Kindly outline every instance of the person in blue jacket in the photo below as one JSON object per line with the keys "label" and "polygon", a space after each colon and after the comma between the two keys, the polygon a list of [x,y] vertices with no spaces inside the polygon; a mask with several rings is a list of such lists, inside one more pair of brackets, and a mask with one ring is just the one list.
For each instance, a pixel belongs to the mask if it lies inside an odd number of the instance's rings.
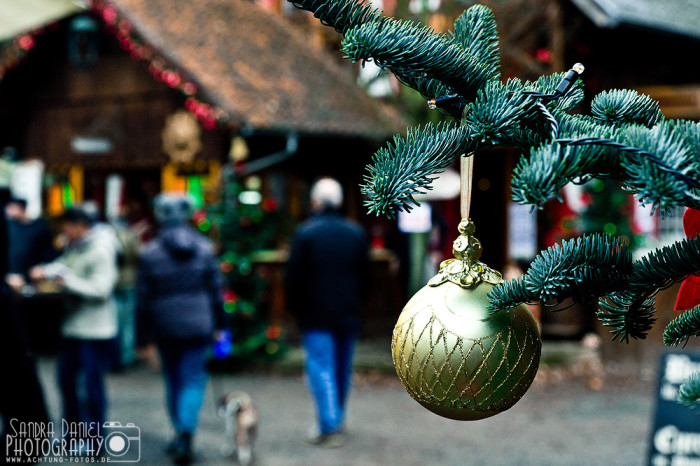
{"label": "person in blue jacket", "polygon": [[192,438],[196,428],[207,382],[206,359],[215,332],[223,328],[222,280],[218,263],[209,241],[187,223],[192,213],[192,204],[186,196],[160,194],[155,200],[154,213],[161,227],[160,233],[145,248],[139,257],[137,292],[137,312],[138,342],[142,356],[149,357],[153,347],[147,344],[156,342],[165,376],[168,410],[176,435],[166,450],[177,464],[188,464],[193,461]]}
{"label": "person in blue jacket", "polygon": [[329,447],[339,447],[343,442],[342,432],[352,371],[352,354],[361,323],[363,301],[367,294],[369,279],[369,248],[367,238],[360,226],[342,217],[339,213],[343,200],[342,187],[335,179],[323,178],[315,183],[311,191],[311,207],[315,215],[299,227],[292,242],[289,260],[287,264],[285,285],[287,302],[290,310],[296,317],[302,334],[302,344],[305,351],[305,368],[308,381],[317,408],[318,426],[308,438],[311,443]]}

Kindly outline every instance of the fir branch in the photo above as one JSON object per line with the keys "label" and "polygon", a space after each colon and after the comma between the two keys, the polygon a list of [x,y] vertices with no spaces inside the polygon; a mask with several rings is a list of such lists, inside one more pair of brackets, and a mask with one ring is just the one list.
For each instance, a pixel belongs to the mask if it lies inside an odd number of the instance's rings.
{"label": "fir branch", "polygon": [[679,387],[679,391],[677,401],[681,404],[690,408],[696,408],[700,402],[700,372],[695,372],[689,376],[689,378]]}
{"label": "fir branch", "polygon": [[676,131],[672,125],[663,122],[650,129],[640,126],[632,126],[621,132],[621,142],[636,149],[637,156],[625,157],[621,162],[627,173],[627,177],[623,181],[634,188],[635,195],[641,201],[651,203],[653,209],[659,208],[664,213],[676,206],[699,206],[698,198],[692,191],[694,185],[699,185],[698,174],[698,161],[682,138],[682,133]]}
{"label": "fir branch", "polygon": [[675,347],[680,345],[685,346],[691,336],[700,336],[700,306],[697,306],[684,312],[669,323],[666,328],[663,335],[663,341],[666,346],[671,346]]}
{"label": "fir branch", "polygon": [[[605,326],[614,327],[613,340],[618,337],[623,341],[628,342],[630,337],[637,339],[643,339],[655,320],[653,316],[655,312],[654,298],[658,291],[683,280],[700,269],[700,238],[691,239],[687,238],[673,244],[652,252],[634,263],[627,288],[602,298],[599,303],[598,316]],[[677,323],[670,327],[674,339],[681,338],[678,333],[681,328],[687,331],[689,327],[683,327]],[[687,325],[690,321],[687,318],[683,323]],[[665,333],[664,342],[668,341]]]}
{"label": "fir branch", "polygon": [[481,89],[477,93],[475,100],[467,106],[462,123],[470,128],[474,136],[482,143],[494,145],[512,143],[511,134],[518,128],[522,126],[523,121],[536,120],[537,112],[534,102],[522,94],[522,83],[516,79],[503,84],[498,81],[490,81]]}
{"label": "fir branch", "polygon": [[[569,182],[574,182],[581,179],[611,177],[618,179],[642,202],[650,202],[653,210],[659,209],[664,213],[677,206],[700,208],[700,159],[694,156],[694,151],[684,139],[685,134],[695,137],[695,127],[685,126],[681,129],[667,122],[663,122],[650,129],[640,125],[628,125],[618,129],[606,128],[588,121],[558,114],[557,118],[564,123],[560,128],[560,134],[567,133],[573,137],[556,140],[563,148],[551,143],[532,150],[529,159],[521,159],[514,172],[512,184],[514,201],[540,207],[548,200],[558,195],[559,190]],[[585,133],[598,136],[588,137],[578,137]]]}
{"label": "fir branch", "polygon": [[612,176],[619,177],[619,158],[615,157],[615,151],[609,148],[597,146],[563,146],[557,142],[551,142],[532,150],[529,158],[522,157],[514,169],[511,182],[512,198],[515,202],[533,205],[541,208],[550,199],[555,197],[559,198],[561,189],[570,182],[574,182],[591,176],[603,178]]}
{"label": "fir branch", "polygon": [[460,45],[469,54],[491,69],[492,79],[500,79],[499,66],[500,68],[500,61],[498,45],[498,36],[495,19],[493,13],[489,8],[482,5],[474,5],[466,10],[463,14],[458,17],[454,25],[454,32],[452,35],[454,42]]}
{"label": "fir branch", "polygon": [[685,238],[672,244],[653,251],[635,262],[630,280],[630,285],[633,289],[649,291],[667,287],[675,283],[682,281],[690,275],[700,271],[700,237]]}
{"label": "fir branch", "polygon": [[[567,112],[571,110],[575,107],[580,104],[584,97],[583,88],[583,83],[581,79],[577,79],[570,90],[564,95],[554,99],[547,99],[546,104],[550,111]],[[542,94],[548,95],[552,95],[559,84],[566,74],[565,72],[542,76],[534,82],[525,82],[524,89],[528,91],[535,91]]]}
{"label": "fir branch", "polygon": [[615,125],[635,123],[651,127],[661,119],[662,115],[659,109],[659,104],[646,95],[640,94],[633,90],[618,90],[603,91],[595,97],[591,105],[591,112],[594,118],[603,123],[609,125]]}
{"label": "fir branch", "polygon": [[632,268],[632,257],[625,243],[617,238],[604,235],[594,234],[563,241],[561,245],[555,245],[540,253],[533,261],[525,274],[520,279],[520,283],[496,285],[489,294],[489,308],[493,310],[509,308],[524,302],[547,302],[553,300],[559,303],[568,298],[572,298],[574,302],[586,302],[625,286]]}
{"label": "fir branch", "polygon": [[332,27],[339,33],[344,34],[351,29],[367,22],[380,22],[385,18],[380,10],[372,9],[371,4],[361,0],[289,0],[295,7],[312,12],[315,17],[320,19],[321,23],[327,26]]}
{"label": "fir branch", "polygon": [[695,160],[700,160],[700,122],[694,122],[690,120],[668,120],[668,125],[675,130],[675,131],[685,142],[691,158]]}
{"label": "fir branch", "polygon": [[432,188],[431,184],[435,174],[442,172],[456,156],[475,150],[476,144],[465,126],[449,124],[427,125],[422,128],[409,129],[406,139],[395,136],[393,144],[379,150],[373,157],[373,164],[369,166],[362,192],[369,198],[365,203],[371,211],[394,218],[399,210],[411,211],[411,204],[419,204],[413,199],[414,194],[424,193]]}
{"label": "fir branch", "polygon": [[[442,96],[453,94],[456,92],[455,91],[438,80],[426,77],[421,73],[415,73],[408,69],[393,68],[391,70],[399,81],[404,85],[413,89],[420,93],[426,100],[430,100]],[[461,117],[461,113],[455,117]]]}
{"label": "fir branch", "polygon": [[494,78],[492,71],[444,35],[437,34],[430,28],[411,22],[387,18],[383,21],[366,23],[347,32],[342,46],[346,56],[354,61],[373,60],[381,67],[399,70],[405,74],[407,69],[416,74],[425,73],[427,77],[438,80],[465,97],[471,96],[489,80]]}
{"label": "fir branch", "polygon": [[647,293],[624,290],[608,294],[599,300],[599,308],[597,316],[604,326],[613,327],[611,331],[613,341],[618,338],[623,342],[629,343],[629,337],[636,339],[644,339],[656,320],[654,316],[656,311],[654,298],[657,291]]}

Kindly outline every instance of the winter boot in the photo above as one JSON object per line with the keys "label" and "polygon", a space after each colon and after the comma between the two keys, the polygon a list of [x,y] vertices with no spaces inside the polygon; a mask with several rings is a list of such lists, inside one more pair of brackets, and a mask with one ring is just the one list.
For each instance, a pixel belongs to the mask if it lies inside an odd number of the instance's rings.
{"label": "winter boot", "polygon": [[174,463],[178,465],[189,465],[194,461],[194,457],[192,447],[192,433],[184,432],[179,435],[172,455]]}

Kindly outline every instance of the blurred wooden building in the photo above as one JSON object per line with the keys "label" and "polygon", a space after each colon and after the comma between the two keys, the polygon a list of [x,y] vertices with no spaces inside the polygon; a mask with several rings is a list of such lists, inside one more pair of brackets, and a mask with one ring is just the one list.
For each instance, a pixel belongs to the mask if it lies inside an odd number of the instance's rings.
{"label": "blurred wooden building", "polygon": [[147,202],[160,190],[187,190],[201,198],[218,180],[221,166],[230,161],[232,137],[243,136],[246,142],[245,152],[250,161],[274,152],[287,152],[294,160],[285,167],[284,188],[276,187],[282,202],[296,198],[295,183],[305,183],[322,173],[337,175],[349,186],[359,180],[361,169],[376,147],[398,128],[396,111],[373,100],[356,85],[351,65],[341,66],[331,55],[310,41],[307,30],[246,0],[98,0],[83,3],[65,0],[35,0],[13,3],[13,8],[0,11],[0,134],[0,147],[14,147],[24,159],[42,160],[47,178],[44,210],[55,215],[69,201],[93,200],[109,211],[115,209],[115,195],[121,205]]}

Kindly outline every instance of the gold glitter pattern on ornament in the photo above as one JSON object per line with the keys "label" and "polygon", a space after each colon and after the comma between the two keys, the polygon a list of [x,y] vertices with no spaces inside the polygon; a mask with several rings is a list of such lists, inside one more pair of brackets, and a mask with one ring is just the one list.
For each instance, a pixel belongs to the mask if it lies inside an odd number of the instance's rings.
{"label": "gold glitter pattern on ornament", "polygon": [[[493,415],[508,409],[520,399],[529,387],[536,373],[540,357],[540,345],[536,327],[521,326],[520,331],[515,331],[513,325],[506,326],[502,331],[478,338],[464,338],[447,329],[431,307],[430,306],[395,328],[392,340],[392,353],[397,373],[408,393],[417,401],[439,414],[461,419],[479,419]],[[427,321],[421,317],[431,310],[433,311]],[[425,348],[426,343],[430,349],[426,353],[416,349]],[[446,414],[438,411],[443,408],[452,410]],[[456,409],[458,417],[451,416]]]}
{"label": "gold glitter pattern on ornament", "polygon": [[448,281],[456,284],[464,288],[471,288],[483,281],[493,284],[503,283],[502,275],[479,261],[482,253],[482,247],[480,241],[473,236],[475,229],[474,223],[469,219],[462,219],[458,227],[460,235],[453,243],[453,250],[454,258],[442,262],[437,275],[428,282],[428,286],[438,286]]}

